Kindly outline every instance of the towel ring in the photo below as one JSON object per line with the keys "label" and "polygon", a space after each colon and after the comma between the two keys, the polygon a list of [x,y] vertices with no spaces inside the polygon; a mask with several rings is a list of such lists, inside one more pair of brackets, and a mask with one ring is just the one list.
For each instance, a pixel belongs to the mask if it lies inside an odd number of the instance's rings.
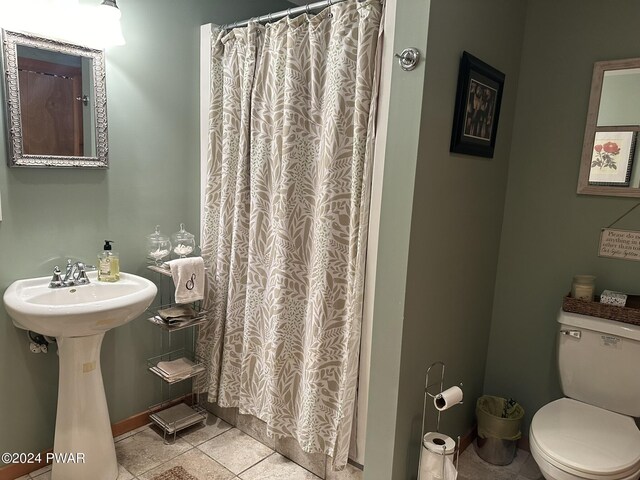
{"label": "towel ring", "polygon": [[272,13],[269,13],[268,16],[267,21],[268,23],[272,23]]}
{"label": "towel ring", "polygon": [[286,12],[287,17],[290,17],[291,15],[291,8],[288,8]]}
{"label": "towel ring", "polygon": [[306,14],[309,15],[310,13],[310,4],[307,4],[305,7]]}

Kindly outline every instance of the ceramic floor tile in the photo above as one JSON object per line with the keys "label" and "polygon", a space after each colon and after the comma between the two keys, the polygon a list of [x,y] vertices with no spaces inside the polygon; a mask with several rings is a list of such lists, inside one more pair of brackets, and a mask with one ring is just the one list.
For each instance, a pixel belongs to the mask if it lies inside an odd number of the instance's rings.
{"label": "ceramic floor tile", "polygon": [[274,453],[268,457],[239,475],[242,480],[319,480],[319,477],[301,467],[285,457],[277,453]]}
{"label": "ceramic floor tile", "polygon": [[543,477],[538,466],[534,459],[530,454],[527,460],[522,467],[519,472],[519,476],[529,480],[543,480]]}
{"label": "ceramic floor tile", "polygon": [[153,469],[139,476],[138,480],[150,480],[155,476],[163,473],[168,470],[177,466],[181,466],[190,474],[199,479],[206,480],[231,480],[235,478],[235,474],[231,472],[197,448],[192,449]]}
{"label": "ceramic floor tile", "polygon": [[472,443],[463,453],[460,458],[459,471],[458,480],[495,480],[499,479],[512,480],[544,480],[540,471],[532,456],[526,451],[518,449],[514,460],[510,465],[504,466],[497,466],[489,464],[480,458],[475,450],[475,446]]}
{"label": "ceramic floor tile", "polygon": [[273,453],[273,450],[263,445],[249,436],[234,428],[202,444],[197,447],[212,458],[237,475]]}
{"label": "ceramic floor tile", "polygon": [[119,464],[118,467],[118,475],[117,480],[130,480],[134,479],[134,477],[130,472],[126,470],[126,468]]}
{"label": "ceramic floor tile", "polygon": [[458,473],[457,480],[482,480],[480,479],[475,479],[469,478],[465,476],[460,473]]}
{"label": "ceramic floor tile", "polygon": [[[35,479],[40,480],[51,480],[51,466],[47,466],[37,471],[33,472],[28,476],[19,477],[17,480],[31,480]],[[118,465],[118,475],[117,480],[133,480],[134,476],[129,472],[121,465]]]}
{"label": "ceramic floor tile", "polygon": [[30,479],[45,480],[50,480],[51,478],[51,473],[52,465],[48,465],[46,466],[41,468],[33,472],[31,472],[29,477]]}
{"label": "ceramic floor tile", "polygon": [[362,480],[364,477],[363,471],[349,464],[341,471],[333,471],[330,464],[331,460],[332,459],[328,459],[327,463],[326,476],[326,480]]}
{"label": "ceramic floor tile", "polygon": [[460,480],[515,480],[517,473],[504,467],[492,465],[479,458],[475,452],[474,446],[470,445],[460,456],[459,467],[459,476]]}
{"label": "ceramic floor tile", "polygon": [[31,474],[31,479],[38,480],[51,480],[51,470],[48,471],[41,474],[35,475],[33,474],[36,472],[32,473]]}
{"label": "ceramic floor tile", "polygon": [[178,437],[173,443],[165,444],[161,433],[151,428],[146,428],[140,432],[116,443],[116,452],[119,463],[135,476],[137,476],[183,453],[192,448],[190,444]]}
{"label": "ceramic floor tile", "polygon": [[30,473],[31,477],[35,477],[44,473],[47,472],[51,471],[52,467],[52,465],[46,465],[46,466],[39,469],[33,472]]}
{"label": "ceramic floor tile", "polygon": [[196,446],[217,436],[231,429],[233,427],[221,419],[210,413],[207,418],[205,424],[199,424],[182,431],[179,435],[181,437],[192,445]]}
{"label": "ceramic floor tile", "polygon": [[148,428],[150,424],[148,424],[143,426],[115,437],[114,438],[114,442],[116,443],[119,441],[129,437],[138,433]]}

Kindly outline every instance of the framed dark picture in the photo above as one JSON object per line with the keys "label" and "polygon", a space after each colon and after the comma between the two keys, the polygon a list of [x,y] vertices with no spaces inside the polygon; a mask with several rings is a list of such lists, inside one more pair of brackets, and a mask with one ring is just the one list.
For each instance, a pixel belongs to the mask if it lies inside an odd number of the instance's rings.
{"label": "framed dark picture", "polygon": [[465,51],[462,56],[460,64],[450,151],[453,152],[493,158],[499,118],[505,75],[489,65]]}

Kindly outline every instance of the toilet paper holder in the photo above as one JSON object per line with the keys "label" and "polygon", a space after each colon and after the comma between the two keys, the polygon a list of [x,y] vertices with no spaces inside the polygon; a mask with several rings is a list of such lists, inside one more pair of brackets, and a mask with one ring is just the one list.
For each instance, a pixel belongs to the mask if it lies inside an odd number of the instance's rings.
{"label": "toilet paper holder", "polygon": [[[424,444],[427,403],[429,398],[433,399],[434,407],[437,411],[436,432],[440,434],[440,419],[442,411],[447,409],[454,405],[463,404],[461,387],[464,385],[460,382],[459,387],[454,387],[445,390],[445,363],[441,361],[437,361],[428,366],[426,371],[425,380],[423,410],[420,441],[420,452],[419,465],[422,465],[422,459]],[[441,372],[438,393],[431,393],[434,387],[438,386],[438,381],[430,385],[429,380],[431,370],[437,366],[441,366]],[[458,436],[454,448],[453,454],[455,458],[455,467],[457,472],[460,452],[460,436]],[[443,441],[442,452],[433,452],[442,455],[442,478],[444,479],[445,472],[446,446]],[[446,400],[445,395],[455,402],[448,405]],[[455,392],[451,396],[451,392],[455,389],[460,390]],[[438,408],[439,404],[442,408]]]}

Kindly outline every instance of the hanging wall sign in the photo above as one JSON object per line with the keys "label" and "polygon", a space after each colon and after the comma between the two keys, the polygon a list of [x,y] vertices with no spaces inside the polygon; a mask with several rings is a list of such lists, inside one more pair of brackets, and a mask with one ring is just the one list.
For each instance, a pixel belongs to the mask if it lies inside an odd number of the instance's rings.
{"label": "hanging wall sign", "polygon": [[609,229],[602,229],[600,241],[599,252],[600,257],[616,258],[620,259],[640,261],[640,232],[636,231]]}

